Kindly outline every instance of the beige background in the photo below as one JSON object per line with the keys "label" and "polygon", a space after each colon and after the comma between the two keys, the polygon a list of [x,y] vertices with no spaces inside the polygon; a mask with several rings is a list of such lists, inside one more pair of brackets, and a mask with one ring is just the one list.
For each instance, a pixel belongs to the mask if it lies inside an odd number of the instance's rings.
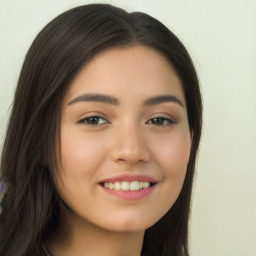
{"label": "beige background", "polygon": [[151,14],[167,25],[184,43],[193,58],[200,77],[204,102],[204,128],[201,149],[193,195],[193,203],[191,220],[190,245],[191,256],[256,256],[256,113],[256,0],[240,0],[126,0],[101,1],[63,0],[0,0],[0,143],[2,144],[7,120],[14,90],[25,54],[32,41],[41,28],[53,18],[62,12],[78,5],[95,2],[107,2],[125,8],[129,11],[142,11]]}

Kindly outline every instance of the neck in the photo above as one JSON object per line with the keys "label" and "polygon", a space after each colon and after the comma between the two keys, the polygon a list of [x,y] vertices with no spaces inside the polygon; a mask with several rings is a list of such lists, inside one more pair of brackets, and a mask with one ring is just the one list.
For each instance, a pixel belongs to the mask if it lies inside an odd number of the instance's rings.
{"label": "neck", "polygon": [[65,210],[61,217],[59,230],[48,240],[48,247],[52,255],[57,256],[68,256],[72,255],[81,256],[92,256],[96,255],[111,256],[139,256],[141,252],[144,235],[144,231],[132,232],[117,232],[106,230],[93,224],[88,222],[75,214]]}

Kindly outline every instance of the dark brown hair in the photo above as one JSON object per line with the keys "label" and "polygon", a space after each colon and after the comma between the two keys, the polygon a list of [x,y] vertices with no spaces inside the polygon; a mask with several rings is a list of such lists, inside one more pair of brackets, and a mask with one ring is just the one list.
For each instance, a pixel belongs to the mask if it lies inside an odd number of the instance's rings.
{"label": "dark brown hair", "polygon": [[29,49],[23,65],[19,79],[2,153],[0,173],[3,181],[9,186],[2,203],[3,212],[0,216],[0,256],[23,256],[32,255],[39,256],[44,255],[42,248],[42,241],[49,231],[54,230],[58,227],[60,199],[55,189],[51,172],[55,170],[56,156],[55,148],[56,142],[56,134],[59,128],[61,101],[71,81],[88,61],[101,52],[110,48],[140,45],[151,47],[165,56],[173,66],[181,80],[186,102],[190,130],[192,137],[192,145],[190,158],[184,183],[181,193],[173,206],[165,216],[153,226],[146,230],[142,253],[143,255],[182,256],[188,256],[188,222],[189,218],[191,193],[197,152],[200,140],[202,120],[202,106],[198,79],[190,56],[178,38],[160,22],[147,14],[137,12],[129,13],[119,8],[103,4],[91,4],[72,9],[62,14],[49,23],[38,35]]}

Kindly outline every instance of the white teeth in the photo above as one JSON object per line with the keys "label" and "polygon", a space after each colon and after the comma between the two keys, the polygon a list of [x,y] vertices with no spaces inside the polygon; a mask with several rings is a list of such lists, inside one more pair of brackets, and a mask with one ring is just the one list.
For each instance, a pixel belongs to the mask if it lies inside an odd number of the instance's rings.
{"label": "white teeth", "polygon": [[129,182],[122,182],[122,184],[121,189],[127,191],[130,189],[130,185]]}
{"label": "white teeth", "polygon": [[135,191],[140,189],[139,184],[139,182],[138,181],[134,181],[130,183],[130,189],[131,191]]}
{"label": "white teeth", "polygon": [[109,189],[114,189],[114,187],[113,183],[109,183]]}
{"label": "white teeth", "polygon": [[150,186],[151,185],[147,182],[143,182],[142,187],[143,185],[143,189],[149,188]]}
{"label": "white teeth", "polygon": [[115,182],[114,185],[114,189],[116,190],[120,190],[121,188],[121,184],[119,182]]}
{"label": "white teeth", "polygon": [[104,183],[104,187],[108,189],[118,190],[122,190],[126,191],[130,190],[131,191],[137,191],[143,189],[149,188],[150,187],[150,183],[149,182],[135,181],[130,182],[126,181],[122,181],[124,182],[117,182],[113,183],[109,182]]}

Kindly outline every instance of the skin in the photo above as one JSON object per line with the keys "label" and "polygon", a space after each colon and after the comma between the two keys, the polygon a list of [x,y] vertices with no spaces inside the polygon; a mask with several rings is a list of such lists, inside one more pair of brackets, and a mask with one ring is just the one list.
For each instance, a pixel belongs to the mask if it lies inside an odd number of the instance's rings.
{"label": "skin", "polygon": [[[56,256],[76,255],[131,256],[140,255],[143,242],[144,231],[160,219],[172,206],[176,200],[182,187],[190,154],[191,140],[184,96],[181,83],[173,68],[163,55],[152,49],[141,46],[117,48],[106,51],[93,58],[81,71],[72,82],[63,100],[61,111],[60,150],[58,174],[55,178],[56,187],[61,197],[67,206],[62,208],[60,229],[49,245],[51,252]],[[126,200],[105,192],[99,182],[105,179],[124,174],[133,175],[145,175],[155,179],[157,183],[151,193],[139,200]],[[87,101],[81,100],[80,96],[85,94],[102,94],[115,97],[119,103],[114,105],[107,102]],[[145,100],[160,95],[172,95],[181,102],[169,101],[145,105]],[[99,117],[93,120],[88,118],[94,116]],[[93,121],[94,125],[89,125],[89,121]]]}

